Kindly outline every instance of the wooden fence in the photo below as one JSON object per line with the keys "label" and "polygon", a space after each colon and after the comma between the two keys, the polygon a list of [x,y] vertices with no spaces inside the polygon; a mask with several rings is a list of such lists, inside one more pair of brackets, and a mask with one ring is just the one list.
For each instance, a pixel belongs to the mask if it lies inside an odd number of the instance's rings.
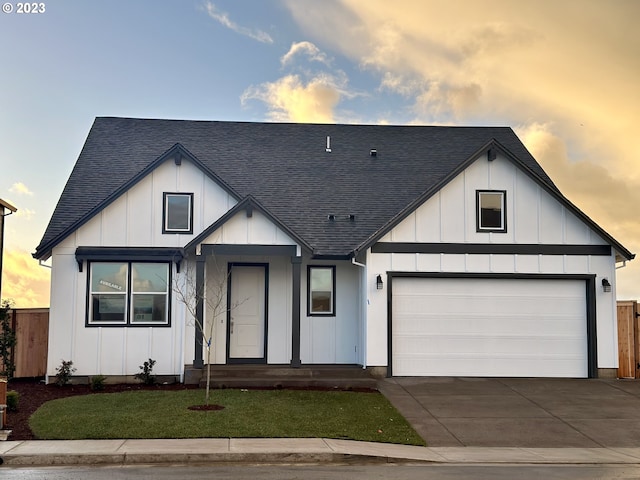
{"label": "wooden fence", "polygon": [[618,378],[640,378],[640,368],[638,367],[640,360],[640,321],[637,301],[617,301],[617,308],[618,332],[618,347],[619,359]]}
{"label": "wooden fence", "polygon": [[12,353],[14,363],[16,367],[14,378],[41,377],[46,375],[48,346],[49,314],[49,308],[32,308],[30,309],[11,309],[11,321],[12,327],[16,333],[17,342]]}
{"label": "wooden fence", "polygon": [[[35,308],[33,309],[12,309],[11,314],[12,326],[16,332],[17,343],[13,351],[13,357],[16,367],[15,378],[41,377],[46,374],[48,346],[49,308]],[[617,378],[640,378],[640,312],[637,301],[617,301],[618,338],[619,365]]]}

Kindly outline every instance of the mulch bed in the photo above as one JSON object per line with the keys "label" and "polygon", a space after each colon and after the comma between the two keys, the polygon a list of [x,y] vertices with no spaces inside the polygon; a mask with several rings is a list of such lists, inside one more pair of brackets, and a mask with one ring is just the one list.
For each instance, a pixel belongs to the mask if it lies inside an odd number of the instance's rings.
{"label": "mulch bed", "polygon": [[166,391],[199,388],[193,385],[184,385],[179,383],[147,386],[140,384],[121,384],[105,385],[103,391],[92,391],[89,385],[68,385],[60,387],[54,384],[45,385],[43,381],[36,379],[11,379],[8,384],[8,389],[19,392],[18,411],[7,413],[7,424],[5,428],[12,431],[8,439],[10,441],[34,440],[35,438],[28,424],[29,417],[43,404],[51,400],[73,396],[101,393],[112,393],[141,390],[161,390]]}

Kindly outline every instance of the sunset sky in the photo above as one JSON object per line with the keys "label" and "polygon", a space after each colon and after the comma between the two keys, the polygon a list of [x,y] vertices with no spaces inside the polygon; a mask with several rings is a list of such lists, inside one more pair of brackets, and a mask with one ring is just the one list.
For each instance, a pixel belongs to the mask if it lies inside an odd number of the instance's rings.
{"label": "sunset sky", "polygon": [[[41,14],[0,13],[0,197],[19,209],[6,219],[2,298],[13,298],[18,307],[49,306],[49,270],[31,258],[96,116],[221,120],[383,124],[510,125],[564,193],[575,204],[632,252],[640,254],[640,28],[640,0],[278,0],[97,0],[73,1],[49,0]],[[618,271],[618,299],[640,299],[640,262],[639,258]]]}

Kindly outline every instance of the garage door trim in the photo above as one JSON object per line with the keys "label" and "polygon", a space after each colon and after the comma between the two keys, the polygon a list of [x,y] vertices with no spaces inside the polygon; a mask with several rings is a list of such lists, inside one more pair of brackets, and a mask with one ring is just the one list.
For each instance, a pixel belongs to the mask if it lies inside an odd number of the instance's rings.
{"label": "garage door trim", "polygon": [[387,376],[392,378],[393,374],[392,362],[393,356],[393,327],[393,278],[455,278],[468,279],[472,278],[481,279],[526,279],[549,280],[581,280],[585,282],[586,295],[587,349],[588,378],[597,378],[597,345],[596,322],[596,276],[592,274],[524,274],[520,273],[512,274],[474,273],[412,272],[391,271],[387,273],[387,297],[388,311],[387,334],[387,353],[388,357]]}

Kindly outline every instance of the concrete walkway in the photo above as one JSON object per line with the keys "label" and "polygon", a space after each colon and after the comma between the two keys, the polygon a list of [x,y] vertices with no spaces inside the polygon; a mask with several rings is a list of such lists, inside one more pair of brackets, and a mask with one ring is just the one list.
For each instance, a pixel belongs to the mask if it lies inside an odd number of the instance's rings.
{"label": "concrete walkway", "polygon": [[439,447],[421,447],[327,439],[197,439],[175,440],[97,440],[4,442],[0,444],[0,457],[4,464],[1,468],[28,466],[170,464],[195,463],[264,463],[275,464],[310,463],[314,464],[325,463],[341,464],[429,462],[434,463],[564,464],[640,464],[640,448],[561,448]]}

